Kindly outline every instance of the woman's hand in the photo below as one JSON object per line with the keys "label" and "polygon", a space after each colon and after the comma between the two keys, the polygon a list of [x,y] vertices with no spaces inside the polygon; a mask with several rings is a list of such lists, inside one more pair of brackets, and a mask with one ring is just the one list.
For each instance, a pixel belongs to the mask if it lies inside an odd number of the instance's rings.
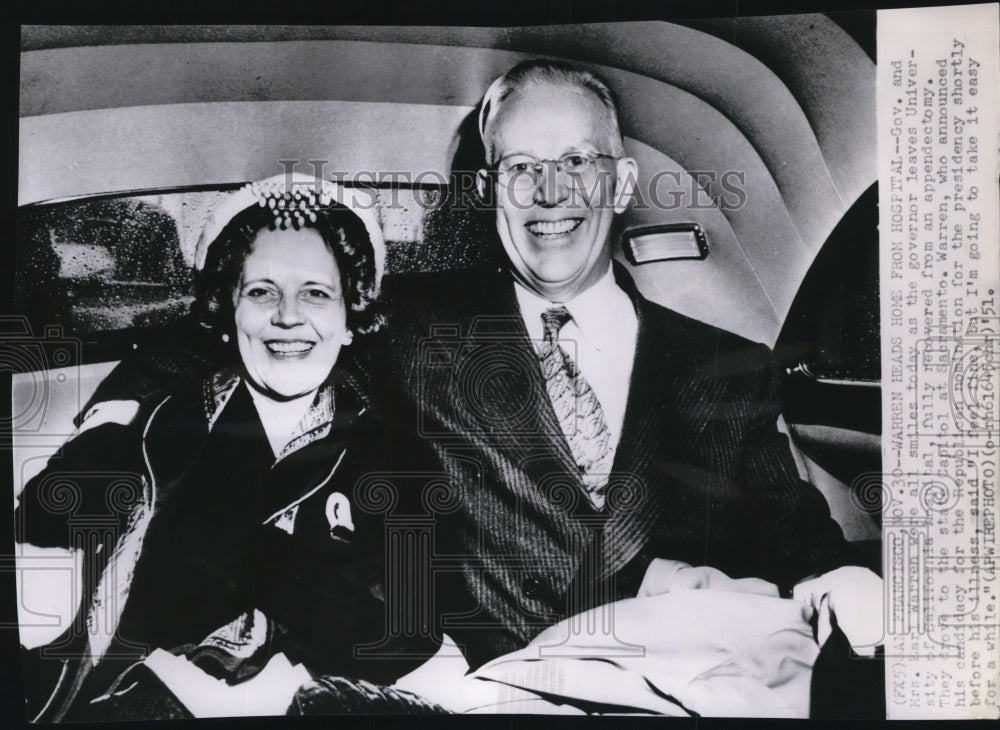
{"label": "woman's hand", "polygon": [[285,714],[298,688],[312,678],[302,665],[292,665],[284,655],[280,653],[271,658],[262,670],[250,679],[235,685],[230,685],[209,675],[183,657],[176,656],[158,648],[144,662],[195,717],[271,716]]}

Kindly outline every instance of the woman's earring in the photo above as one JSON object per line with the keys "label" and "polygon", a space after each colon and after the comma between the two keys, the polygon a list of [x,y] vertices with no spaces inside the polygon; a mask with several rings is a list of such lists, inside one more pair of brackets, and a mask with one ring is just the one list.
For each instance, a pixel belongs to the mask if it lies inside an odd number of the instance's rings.
{"label": "woman's earring", "polygon": [[343,345],[349,345],[352,343],[354,334],[351,330],[345,330],[343,341]]}
{"label": "woman's earring", "polygon": [[221,339],[223,343],[227,343],[228,344],[230,340],[230,338],[229,334],[225,333],[221,334]]}

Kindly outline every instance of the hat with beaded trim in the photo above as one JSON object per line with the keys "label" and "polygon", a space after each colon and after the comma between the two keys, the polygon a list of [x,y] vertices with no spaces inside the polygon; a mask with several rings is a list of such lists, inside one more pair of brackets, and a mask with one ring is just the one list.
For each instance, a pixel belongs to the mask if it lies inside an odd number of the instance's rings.
{"label": "hat with beaded trim", "polygon": [[315,213],[318,209],[338,205],[352,211],[364,224],[373,249],[375,270],[374,295],[378,294],[385,263],[385,241],[374,211],[374,192],[344,187],[333,182],[301,173],[280,173],[260,181],[248,183],[220,203],[208,217],[196,247],[194,267],[197,272],[203,270],[208,249],[233,218],[243,211],[255,205],[270,208],[274,213],[276,225],[282,229],[307,226],[316,219]]}

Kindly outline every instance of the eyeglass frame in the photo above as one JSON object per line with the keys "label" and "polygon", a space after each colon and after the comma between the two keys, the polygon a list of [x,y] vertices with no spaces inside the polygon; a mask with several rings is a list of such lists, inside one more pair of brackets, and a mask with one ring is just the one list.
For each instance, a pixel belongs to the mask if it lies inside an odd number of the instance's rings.
{"label": "eyeglass frame", "polygon": [[[595,166],[598,159],[620,160],[624,157],[582,150],[566,152],[558,158],[539,158],[527,153],[511,153],[502,157],[490,168],[490,172],[495,175],[497,183],[510,188],[509,170],[503,171],[499,169],[503,160],[509,157],[522,156],[536,161],[531,167],[533,175],[530,186],[525,186],[525,190],[537,187],[541,181],[544,170],[544,163],[554,163],[557,174],[566,180],[572,179],[572,173],[566,173],[563,168],[567,157],[577,156],[587,158],[587,170],[591,166]],[[505,182],[501,179],[501,175],[507,175],[509,179]],[[518,174],[528,174],[527,171]]]}

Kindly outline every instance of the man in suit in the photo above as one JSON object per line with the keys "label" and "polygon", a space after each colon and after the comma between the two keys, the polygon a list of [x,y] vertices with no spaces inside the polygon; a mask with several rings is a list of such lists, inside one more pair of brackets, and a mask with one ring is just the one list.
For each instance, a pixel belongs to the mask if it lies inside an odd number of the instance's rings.
{"label": "man in suit", "polygon": [[479,194],[495,203],[500,263],[472,270],[418,275],[393,282],[387,290],[393,305],[380,400],[386,417],[426,447],[431,470],[447,474],[448,489],[432,488],[423,502],[435,515],[429,587],[434,584],[436,629],[455,638],[472,667],[524,645],[551,623],[583,610],[655,589],[657,571],[676,569],[677,561],[772,583],[786,596],[837,599],[843,629],[854,627],[855,643],[873,643],[872,615],[853,616],[849,600],[880,595],[881,580],[861,565],[818,491],[800,480],[786,438],[777,430],[779,378],[769,348],[656,305],[641,296],[625,269],[611,259],[613,217],[624,210],[637,163],[624,153],[615,100],[606,83],[588,72],[552,61],[522,62],[492,84],[481,105],[480,128],[489,167],[479,172]]}

